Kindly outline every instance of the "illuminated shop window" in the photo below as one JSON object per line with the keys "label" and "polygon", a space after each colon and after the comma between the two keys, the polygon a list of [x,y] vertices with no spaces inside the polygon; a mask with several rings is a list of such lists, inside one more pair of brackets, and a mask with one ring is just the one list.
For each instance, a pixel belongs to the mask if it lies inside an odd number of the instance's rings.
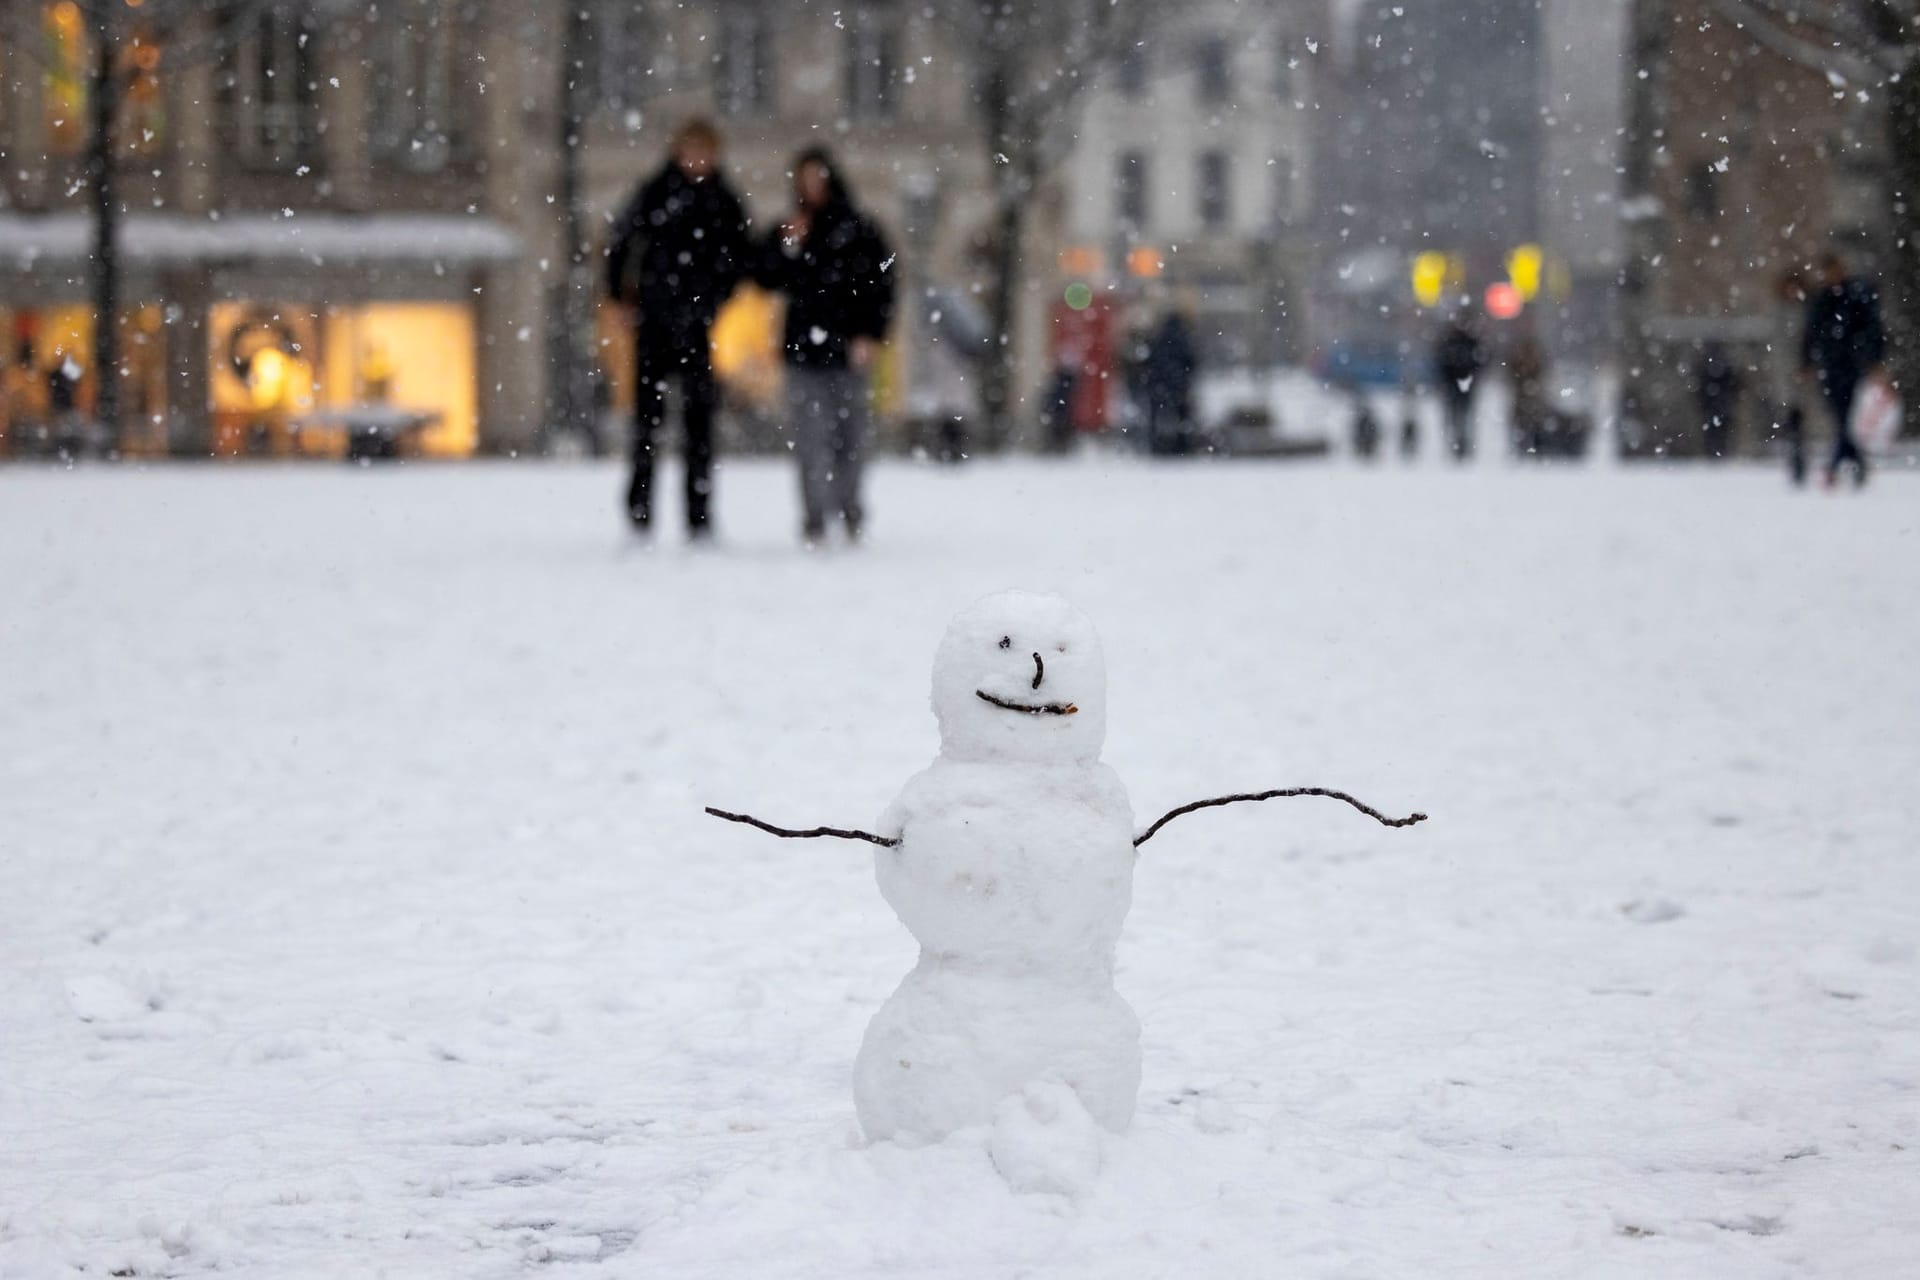
{"label": "illuminated shop window", "polygon": [[55,154],[72,155],[84,150],[88,128],[88,43],[84,11],[75,0],[59,0],[45,8],[43,26],[46,47],[43,98],[48,149]]}

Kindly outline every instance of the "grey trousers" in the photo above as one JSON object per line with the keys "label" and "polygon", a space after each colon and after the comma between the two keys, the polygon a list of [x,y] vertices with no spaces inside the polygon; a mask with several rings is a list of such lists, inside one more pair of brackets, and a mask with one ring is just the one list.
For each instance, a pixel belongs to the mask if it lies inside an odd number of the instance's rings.
{"label": "grey trousers", "polygon": [[863,517],[860,501],[862,456],[868,425],[866,373],[853,369],[811,369],[789,366],[785,371],[790,424],[799,467],[805,531],[810,535],[823,534],[828,517],[838,514],[852,531],[857,532]]}

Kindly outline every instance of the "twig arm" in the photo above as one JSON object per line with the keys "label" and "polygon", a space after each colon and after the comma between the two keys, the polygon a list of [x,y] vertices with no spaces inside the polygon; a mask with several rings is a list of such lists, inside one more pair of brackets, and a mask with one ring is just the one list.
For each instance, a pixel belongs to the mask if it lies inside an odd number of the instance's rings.
{"label": "twig arm", "polygon": [[1132,842],[1136,848],[1143,845],[1172,820],[1197,810],[1243,802],[1256,802],[1279,798],[1306,796],[1319,796],[1341,800],[1388,827],[1407,827],[1426,820],[1427,814],[1416,812],[1405,818],[1391,818],[1344,792],[1316,787],[1304,787],[1238,794],[1200,800],[1179,806],[1160,817]]}
{"label": "twig arm", "polygon": [[884,847],[896,847],[900,840],[855,829],[845,829],[822,826],[806,829],[791,829],[779,827],[748,815],[727,811],[707,805],[705,812],[714,817],[751,826],[782,838],[836,838],[865,841]]}

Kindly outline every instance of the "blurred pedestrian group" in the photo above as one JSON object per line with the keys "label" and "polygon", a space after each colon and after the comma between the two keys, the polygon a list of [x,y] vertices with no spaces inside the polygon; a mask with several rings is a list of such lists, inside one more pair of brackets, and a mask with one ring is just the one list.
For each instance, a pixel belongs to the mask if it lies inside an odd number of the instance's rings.
{"label": "blurred pedestrian group", "polygon": [[818,547],[837,523],[851,542],[860,539],[865,516],[860,483],[869,428],[868,377],[891,322],[895,300],[894,254],[879,228],[859,207],[832,153],[817,146],[801,151],[791,163],[792,208],[774,228],[756,235],[722,168],[722,135],[709,121],[693,120],[676,131],[666,163],[634,193],[614,225],[605,263],[606,291],[630,308],[634,342],[635,400],[631,474],[624,510],[635,533],[648,534],[655,518],[654,465],[666,423],[667,392],[676,382],[681,395],[685,469],[685,511],[690,538],[702,541],[711,535],[714,417],[719,398],[710,350],[715,317],[738,285],[751,281],[786,298],[782,354],[786,372],[786,425],[799,472],[802,540]]}

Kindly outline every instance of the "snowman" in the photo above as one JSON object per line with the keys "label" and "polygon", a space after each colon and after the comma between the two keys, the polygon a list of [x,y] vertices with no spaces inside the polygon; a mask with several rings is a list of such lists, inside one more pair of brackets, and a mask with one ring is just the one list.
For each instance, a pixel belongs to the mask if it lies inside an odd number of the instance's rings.
{"label": "snowman", "polygon": [[[1130,906],[1137,847],[1175,816],[1211,805],[1297,794],[1333,795],[1394,826],[1421,820],[1386,818],[1342,793],[1306,788],[1212,799],[1181,806],[1136,837],[1127,791],[1100,756],[1105,734],[1105,668],[1099,637],[1083,613],[1056,595],[1009,591],[985,597],[953,619],[936,653],[931,690],[941,749],[932,764],[909,781],[880,818],[878,833],[823,827],[798,832],[714,808],[707,812],[784,836],[852,838],[876,844],[876,875],[882,895],[920,944],[920,960],[870,1022],[855,1062],[853,1095],[866,1137],[923,1144],[972,1127],[989,1127],[997,1165],[1038,1165],[1038,1184],[1073,1182],[1058,1166],[1098,1158],[1087,1131],[1124,1132],[1133,1117],[1141,1074],[1140,1023],[1114,986],[1115,948]],[[1064,1144],[1045,1136],[1051,1129],[1079,1135]]]}

